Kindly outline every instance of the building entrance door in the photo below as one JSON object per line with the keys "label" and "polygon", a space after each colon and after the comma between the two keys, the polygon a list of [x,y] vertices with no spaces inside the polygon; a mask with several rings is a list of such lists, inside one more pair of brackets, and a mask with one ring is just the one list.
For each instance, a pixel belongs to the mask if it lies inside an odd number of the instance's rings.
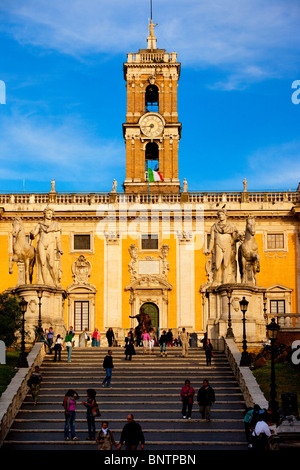
{"label": "building entrance door", "polygon": [[150,303],[144,303],[140,308],[140,314],[142,311],[142,309],[144,309],[144,313],[149,315],[149,316],[151,319],[151,324],[153,328],[158,329],[159,325],[159,310],[156,304],[152,303],[148,302]]}

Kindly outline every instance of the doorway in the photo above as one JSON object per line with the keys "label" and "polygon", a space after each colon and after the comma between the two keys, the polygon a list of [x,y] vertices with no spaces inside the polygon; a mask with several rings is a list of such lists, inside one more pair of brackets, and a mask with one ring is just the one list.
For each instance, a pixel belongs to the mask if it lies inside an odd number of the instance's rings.
{"label": "doorway", "polygon": [[149,303],[144,303],[140,308],[140,314],[143,307],[144,311],[144,313],[148,314],[151,319],[151,324],[152,328],[158,329],[159,325],[159,310],[156,304],[148,302]]}

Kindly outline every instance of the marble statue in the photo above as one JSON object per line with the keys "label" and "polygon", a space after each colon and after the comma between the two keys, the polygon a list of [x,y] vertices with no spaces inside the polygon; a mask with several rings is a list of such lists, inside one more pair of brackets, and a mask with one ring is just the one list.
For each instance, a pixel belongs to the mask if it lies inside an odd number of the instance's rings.
{"label": "marble statue", "polygon": [[240,246],[238,252],[238,259],[241,278],[241,283],[256,285],[257,283],[257,278],[256,273],[260,272],[260,257],[258,253],[258,246],[256,241],[254,237],[255,235],[255,219],[252,217],[248,217],[246,223],[246,228],[244,240]]}
{"label": "marble statue", "polygon": [[114,178],[111,192],[115,193],[117,189],[117,182]]}
{"label": "marble statue", "polygon": [[247,192],[247,182],[246,178],[244,178],[243,183],[243,192]]}
{"label": "marble statue", "polygon": [[184,178],[183,183],[183,192],[186,193],[188,188],[188,186],[186,178]]}
{"label": "marble statue", "polygon": [[61,248],[61,229],[60,225],[57,221],[53,221],[54,210],[48,206],[44,210],[44,217],[43,221],[39,222],[30,234],[31,239],[38,237],[36,248],[36,262],[37,268],[36,279],[36,283],[58,287],[60,283],[62,273],[61,266],[61,256],[63,252]]}
{"label": "marble statue", "polygon": [[31,284],[33,275],[33,269],[35,262],[35,249],[33,245],[28,241],[23,224],[21,217],[15,217],[12,224],[12,235],[14,239],[13,248],[13,255],[9,259],[9,273],[12,274],[13,272],[13,263],[24,262],[24,268],[25,276],[24,280],[25,284]]}
{"label": "marble statue", "polygon": [[208,249],[205,253],[207,255],[212,254],[213,285],[217,285],[229,283],[237,283],[236,244],[242,237],[234,224],[227,222],[227,212],[225,208],[221,208],[217,213],[219,221],[211,227],[210,236],[210,241]]}

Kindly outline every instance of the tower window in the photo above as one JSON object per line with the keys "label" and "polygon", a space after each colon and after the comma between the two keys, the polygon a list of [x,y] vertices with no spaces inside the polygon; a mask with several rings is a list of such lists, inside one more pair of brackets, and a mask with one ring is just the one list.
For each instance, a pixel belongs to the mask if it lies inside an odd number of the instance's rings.
{"label": "tower window", "polygon": [[150,111],[154,112],[158,112],[159,110],[159,98],[158,87],[155,85],[151,84],[147,86],[145,96],[145,112],[150,112]]}
{"label": "tower window", "polygon": [[146,146],[145,155],[145,171],[147,172],[149,167],[150,168],[156,172],[159,168],[159,150],[158,146],[156,142],[148,142]]}

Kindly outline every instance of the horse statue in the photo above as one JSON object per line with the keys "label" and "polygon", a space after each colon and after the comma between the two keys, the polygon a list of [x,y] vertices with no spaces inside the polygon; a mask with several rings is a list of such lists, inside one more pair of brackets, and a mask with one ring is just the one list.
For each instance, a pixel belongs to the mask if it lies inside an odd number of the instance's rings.
{"label": "horse statue", "polygon": [[12,274],[13,272],[13,262],[23,262],[25,270],[25,284],[32,284],[33,273],[33,269],[35,262],[35,250],[34,246],[30,244],[26,235],[22,220],[20,217],[15,217],[12,224],[12,234],[14,239],[13,248],[13,255],[9,257],[9,273]]}
{"label": "horse statue", "polygon": [[238,250],[238,259],[241,278],[242,283],[256,285],[257,283],[257,278],[256,273],[260,272],[260,257],[258,253],[258,246],[256,241],[254,237],[255,233],[255,218],[248,216],[246,223],[246,227],[245,236],[243,241]]}

